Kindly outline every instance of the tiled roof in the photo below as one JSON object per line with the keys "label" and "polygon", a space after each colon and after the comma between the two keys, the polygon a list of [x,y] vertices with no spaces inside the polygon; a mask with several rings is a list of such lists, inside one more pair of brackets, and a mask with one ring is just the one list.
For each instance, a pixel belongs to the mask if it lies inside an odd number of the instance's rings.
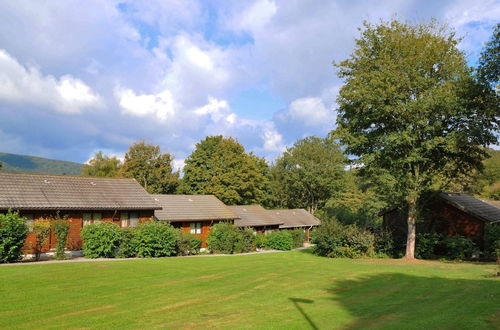
{"label": "tiled roof", "polygon": [[236,227],[254,227],[259,226],[278,225],[283,224],[283,221],[277,218],[272,211],[264,209],[261,205],[245,205],[241,206],[229,206],[230,209],[240,217],[240,219],[234,221]]}
{"label": "tiled roof", "polygon": [[475,198],[469,195],[462,193],[440,193],[440,197],[444,199],[456,207],[465,212],[475,216],[485,221],[492,222],[496,222],[500,221],[500,207],[494,205],[481,200]]}
{"label": "tiled roof", "polygon": [[274,214],[281,220],[284,222],[279,228],[287,228],[304,227],[317,226],[321,224],[320,220],[310,213],[303,209],[283,209],[279,210],[273,210]]}
{"label": "tiled roof", "polygon": [[216,197],[212,195],[157,195],[152,195],[162,207],[164,209],[155,211],[155,217],[160,220],[166,221],[219,220],[232,220],[238,218],[231,210]]}
{"label": "tiled roof", "polygon": [[31,210],[151,210],[160,208],[151,196],[133,179],[100,178],[56,175],[6,173],[0,172],[0,209]]}

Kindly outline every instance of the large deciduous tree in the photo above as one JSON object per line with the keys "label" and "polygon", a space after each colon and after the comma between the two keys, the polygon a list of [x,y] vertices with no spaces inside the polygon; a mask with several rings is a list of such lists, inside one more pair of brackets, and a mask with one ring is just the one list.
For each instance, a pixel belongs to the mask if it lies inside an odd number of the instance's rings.
{"label": "large deciduous tree", "polygon": [[499,127],[498,102],[493,91],[474,79],[462,53],[457,47],[458,40],[452,32],[435,22],[411,25],[394,20],[373,25],[366,23],[350,57],[336,65],[339,70],[337,75],[345,81],[337,99],[339,132],[348,152],[359,157],[357,161],[362,164],[364,173],[376,174],[396,192],[389,195],[392,203],[405,202],[408,212],[408,234],[406,248],[406,258],[414,258],[416,223],[420,202],[425,192],[432,189],[445,189],[454,179],[470,173],[481,166],[481,161],[487,156],[485,147],[498,141],[494,133]]}
{"label": "large deciduous tree", "polygon": [[478,76],[483,80],[490,84],[494,88],[496,88],[497,93],[500,93],[500,22],[495,27],[491,39],[486,44],[484,49],[481,54],[479,61],[478,72]]}
{"label": "large deciduous tree", "polygon": [[326,138],[310,137],[299,140],[280,157],[276,161],[272,169],[273,183],[273,191],[276,192],[277,206],[295,208],[306,208],[311,212],[315,212],[318,208],[323,206],[326,200],[337,194],[342,190],[344,170],[347,160],[340,148],[332,136]]}
{"label": "large deciduous tree", "polygon": [[174,157],[168,153],[161,153],[159,146],[147,144],[142,141],[130,146],[129,150],[125,155],[124,163],[120,170],[120,174],[125,177],[135,178],[149,193],[160,194],[166,194],[175,192],[178,186],[179,176],[178,172],[173,172],[172,162]]}
{"label": "large deciduous tree", "polygon": [[213,194],[227,204],[252,204],[265,202],[268,198],[269,180],[267,163],[262,159],[252,154],[247,154],[243,146],[234,139],[221,136],[209,136],[197,144],[195,149],[185,162],[184,175],[178,192],[190,194]]}
{"label": "large deciduous tree", "polygon": [[121,162],[118,158],[114,157],[104,156],[100,150],[95,155],[89,162],[82,167],[82,176],[107,177],[117,177],[121,166]]}

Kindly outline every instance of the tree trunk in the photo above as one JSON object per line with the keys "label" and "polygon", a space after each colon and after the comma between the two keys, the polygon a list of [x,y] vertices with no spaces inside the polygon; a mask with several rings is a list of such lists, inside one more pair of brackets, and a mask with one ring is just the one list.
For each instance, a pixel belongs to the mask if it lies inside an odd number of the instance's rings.
{"label": "tree trunk", "polygon": [[408,204],[408,220],[407,218],[408,229],[405,259],[415,259],[414,252],[415,252],[416,230],[416,222],[417,210],[416,199],[412,199]]}

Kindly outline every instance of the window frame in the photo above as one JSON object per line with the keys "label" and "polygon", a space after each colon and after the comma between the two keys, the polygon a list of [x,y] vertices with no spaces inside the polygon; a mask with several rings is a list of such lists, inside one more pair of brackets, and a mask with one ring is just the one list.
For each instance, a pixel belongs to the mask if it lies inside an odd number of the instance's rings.
{"label": "window frame", "polygon": [[201,235],[202,233],[202,223],[200,222],[191,222],[190,225],[190,233],[196,235]]}
{"label": "window frame", "polygon": [[83,213],[82,214],[82,227],[93,223],[98,223],[102,222],[102,212],[85,212]]}

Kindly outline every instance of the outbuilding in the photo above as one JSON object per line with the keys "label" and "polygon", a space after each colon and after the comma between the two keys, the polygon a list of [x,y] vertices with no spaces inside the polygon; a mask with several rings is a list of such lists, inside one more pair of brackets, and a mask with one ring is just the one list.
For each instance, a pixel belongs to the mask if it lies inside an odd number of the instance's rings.
{"label": "outbuilding", "polygon": [[266,209],[259,205],[239,205],[237,206],[229,206],[229,208],[240,218],[234,221],[235,226],[242,228],[250,228],[256,233],[267,233],[278,230],[283,223],[283,221],[276,216],[272,211]]}
{"label": "outbuilding", "polygon": [[278,210],[272,210],[275,216],[283,222],[279,228],[283,230],[298,229],[303,229],[305,233],[305,239],[307,243],[310,239],[311,230],[321,224],[321,221],[315,216],[304,209],[280,209]]}

